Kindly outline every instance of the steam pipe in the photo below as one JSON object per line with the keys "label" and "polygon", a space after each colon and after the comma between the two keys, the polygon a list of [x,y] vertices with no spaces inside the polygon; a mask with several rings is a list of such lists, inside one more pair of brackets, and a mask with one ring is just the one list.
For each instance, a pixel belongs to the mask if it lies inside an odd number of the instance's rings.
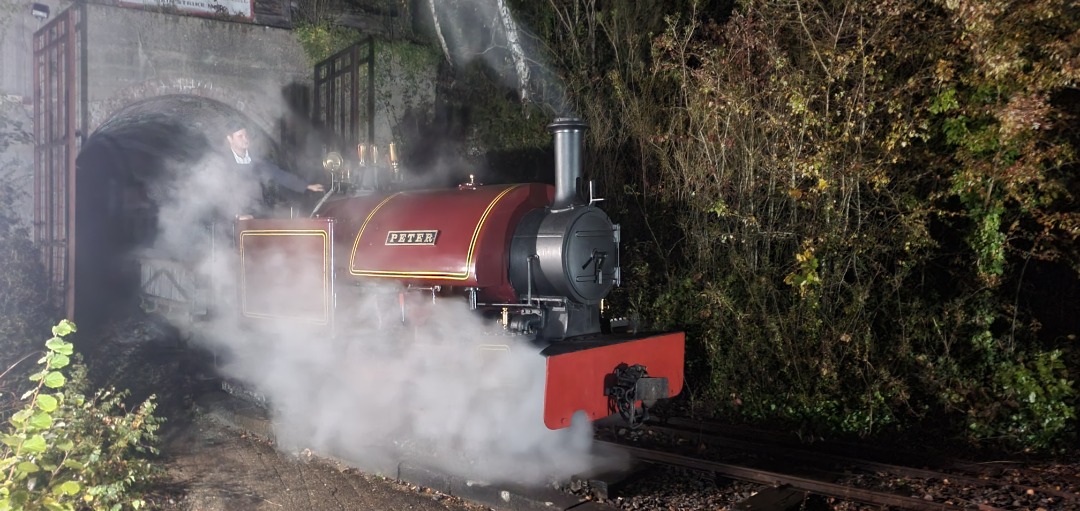
{"label": "steam pipe", "polygon": [[587,125],[579,118],[558,118],[547,127],[554,134],[555,164],[555,196],[551,206],[553,210],[561,210],[583,203],[577,192],[577,183],[582,174],[581,168],[582,152],[582,137]]}
{"label": "steam pipe", "polygon": [[535,254],[527,257],[527,276],[528,274],[527,283],[527,303],[532,303],[532,297],[533,277],[532,264],[534,259],[539,257]]}

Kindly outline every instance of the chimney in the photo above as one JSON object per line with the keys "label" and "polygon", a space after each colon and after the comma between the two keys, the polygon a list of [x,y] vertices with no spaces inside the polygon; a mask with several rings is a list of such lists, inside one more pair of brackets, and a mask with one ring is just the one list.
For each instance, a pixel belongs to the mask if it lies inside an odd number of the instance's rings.
{"label": "chimney", "polygon": [[555,165],[555,197],[551,206],[553,210],[567,209],[582,202],[577,193],[577,183],[582,174],[581,167],[582,137],[587,125],[579,118],[558,118],[547,127],[554,135]]}

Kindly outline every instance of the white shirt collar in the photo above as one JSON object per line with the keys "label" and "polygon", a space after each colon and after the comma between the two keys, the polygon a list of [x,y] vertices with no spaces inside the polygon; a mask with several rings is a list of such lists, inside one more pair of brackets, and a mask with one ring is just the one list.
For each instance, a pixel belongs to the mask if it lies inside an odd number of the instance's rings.
{"label": "white shirt collar", "polygon": [[236,154],[238,153],[232,152],[232,153],[236,162],[240,164],[251,164],[251,159],[248,152],[246,150],[243,156]]}

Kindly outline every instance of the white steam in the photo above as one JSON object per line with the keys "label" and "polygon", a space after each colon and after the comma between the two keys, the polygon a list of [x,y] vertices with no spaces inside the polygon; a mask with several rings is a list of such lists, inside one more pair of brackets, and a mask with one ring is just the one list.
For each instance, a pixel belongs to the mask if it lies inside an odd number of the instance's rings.
{"label": "white steam", "polygon": [[[316,329],[296,322],[255,320],[240,328],[235,320],[237,261],[231,218],[260,197],[258,185],[251,176],[237,176],[237,169],[210,157],[198,165],[171,173],[177,177],[165,197],[157,197],[160,207],[158,249],[190,260],[214,285],[215,300],[223,312],[203,337],[209,348],[222,355],[224,376],[240,381],[266,397],[273,408],[275,430],[281,445],[289,449],[310,449],[350,461],[366,469],[392,473],[400,461],[436,467],[462,477],[494,483],[541,484],[597,469],[600,461],[592,455],[592,426],[585,419],[564,430],[549,431],[542,422],[546,361],[526,337],[505,335],[499,326],[487,324],[460,299],[450,298],[416,308],[424,320],[409,313],[410,326],[401,324],[396,288],[374,287],[356,297],[349,294],[362,288],[339,282],[337,320],[350,324],[347,333],[334,338],[312,334]],[[208,250],[205,222],[218,219],[217,251]],[[281,297],[259,296],[260,302],[278,299],[297,304],[296,289],[284,284]],[[283,259],[277,275],[304,278]],[[373,318],[368,323],[358,324],[358,318]]]}
{"label": "white steam", "polygon": [[374,470],[388,470],[382,463],[399,459],[417,460],[460,475],[483,480],[537,483],[586,471],[590,465],[591,427],[585,422],[567,430],[551,431],[544,426],[542,417],[544,358],[522,338],[505,350],[484,349],[479,345],[493,336],[483,331],[463,304],[439,302],[431,311],[441,317],[432,322],[432,331],[418,332],[396,328],[361,330],[338,339],[316,338],[278,322],[260,335],[230,346],[234,353],[226,371],[269,395],[274,407],[276,432],[283,445],[297,449],[306,447],[333,454]]}

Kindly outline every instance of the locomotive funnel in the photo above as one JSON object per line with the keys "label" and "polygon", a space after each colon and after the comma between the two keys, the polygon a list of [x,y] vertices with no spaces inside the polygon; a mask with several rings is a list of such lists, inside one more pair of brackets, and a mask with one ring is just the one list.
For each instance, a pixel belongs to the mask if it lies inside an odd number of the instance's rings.
{"label": "locomotive funnel", "polygon": [[581,168],[582,136],[587,126],[580,118],[558,118],[547,127],[554,135],[555,157],[555,196],[551,208],[555,210],[565,209],[582,202],[577,193],[578,181],[582,173]]}

